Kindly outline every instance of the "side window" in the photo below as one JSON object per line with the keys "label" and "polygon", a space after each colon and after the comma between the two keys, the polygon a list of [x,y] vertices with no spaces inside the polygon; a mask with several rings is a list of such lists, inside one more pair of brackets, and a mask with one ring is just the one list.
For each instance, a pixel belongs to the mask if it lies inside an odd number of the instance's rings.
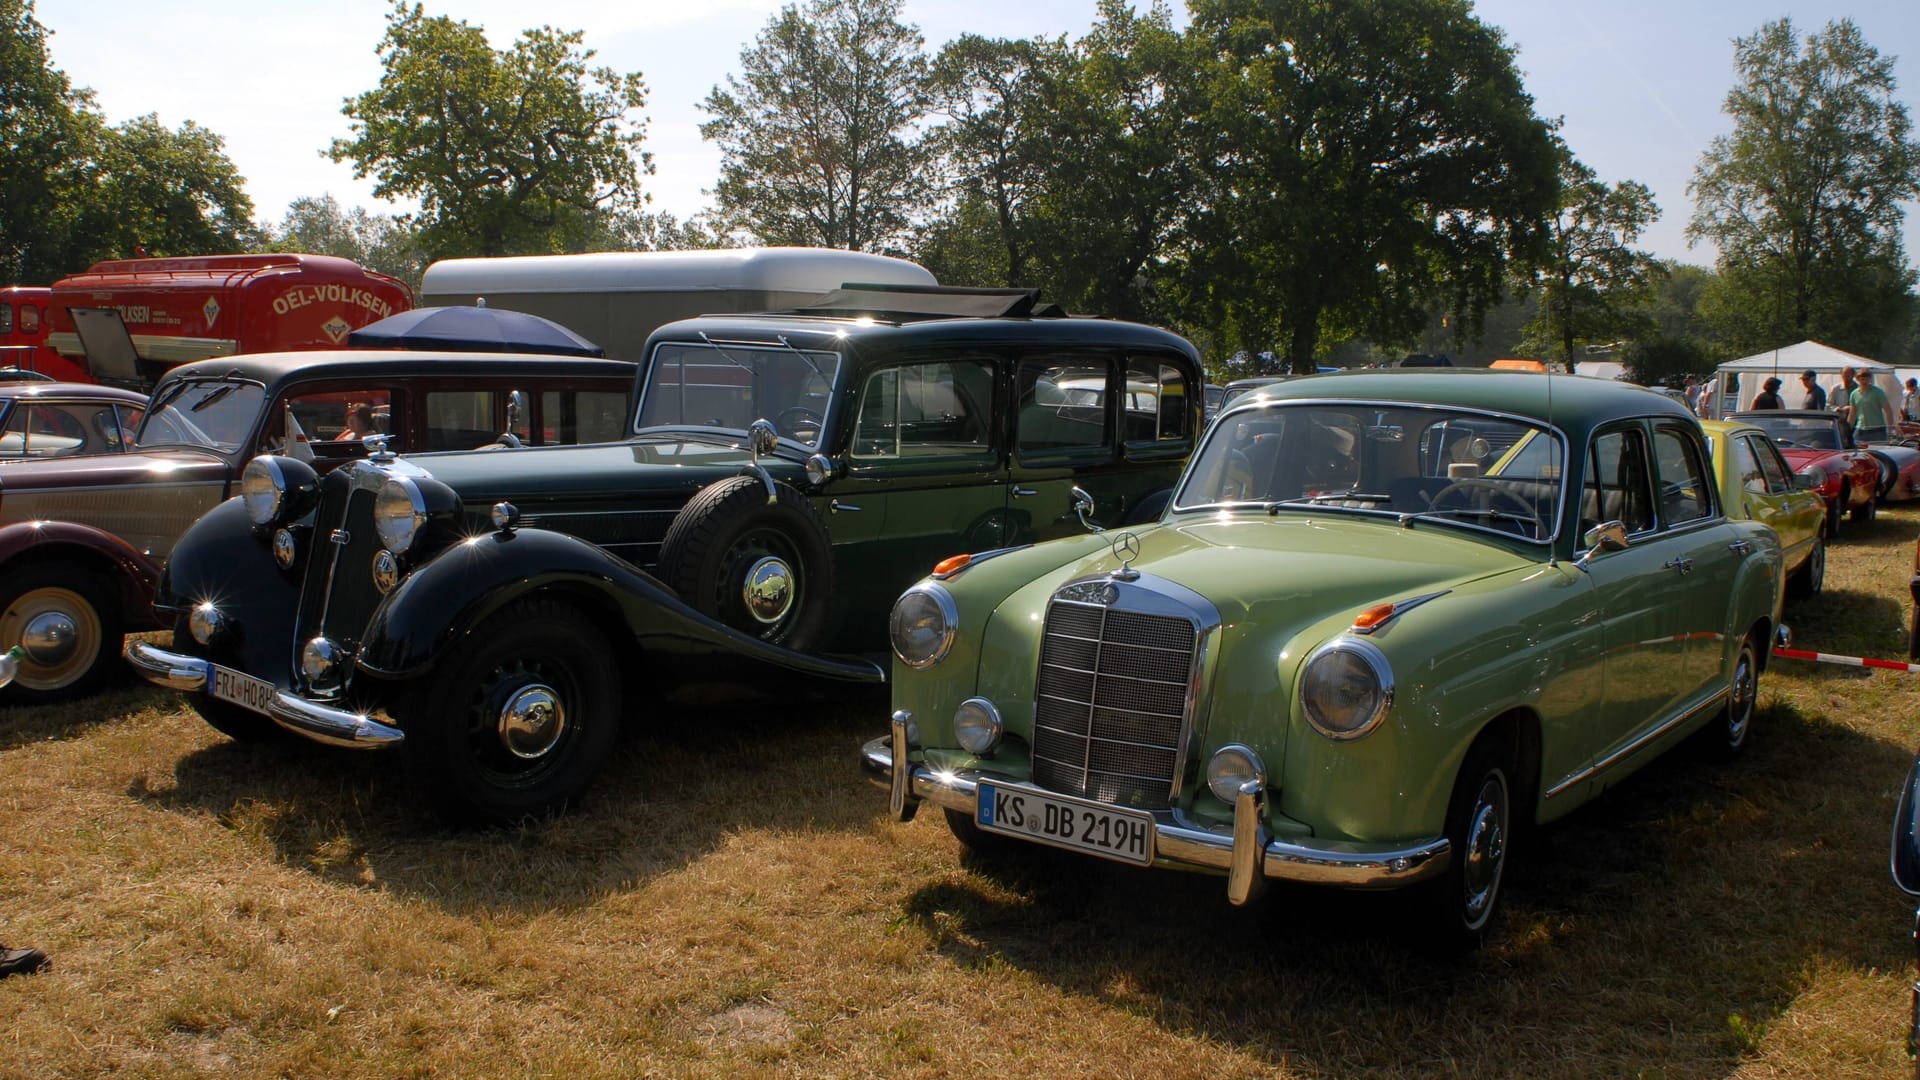
{"label": "side window", "polygon": [[433,391],[425,394],[426,428],[423,441],[425,450],[470,450],[492,443],[502,434],[495,419],[496,392],[490,391],[462,391]]}
{"label": "side window", "polygon": [[[317,458],[335,459],[363,456],[364,448],[359,440],[370,434],[396,434],[393,423],[390,392],[383,389],[347,389],[303,393],[286,397],[267,423],[267,445],[279,452],[287,452],[285,417],[290,410],[300,436],[304,436]],[[394,450],[407,449],[397,440],[391,444]]]}
{"label": "side window", "polygon": [[549,391],[541,394],[541,444],[578,444],[616,441],[624,437],[628,396],[625,392],[603,391]]}
{"label": "side window", "polygon": [[850,455],[861,461],[985,457],[994,455],[992,435],[994,368],[990,361],[970,359],[910,364],[872,372],[862,389]]}
{"label": "side window", "polygon": [[1738,483],[1744,491],[1757,495],[1768,494],[1768,484],[1750,438],[1745,435],[1729,439],[1729,447]]}
{"label": "side window", "polygon": [[1792,471],[1776,448],[1769,440],[1753,439],[1753,451],[1765,476],[1768,489],[1771,493],[1780,494],[1792,491],[1795,487]]}
{"label": "side window", "polygon": [[1581,534],[1596,525],[1615,520],[1623,522],[1631,535],[1651,530],[1655,524],[1652,503],[1651,475],[1643,434],[1637,427],[1602,432],[1595,436],[1590,447],[1582,495]]}
{"label": "side window", "polygon": [[1019,368],[1016,389],[1017,417],[1017,448],[1022,458],[1110,447],[1114,437],[1109,425],[1113,412],[1107,403],[1109,363],[1103,356],[1036,357],[1023,360]]}
{"label": "side window", "polygon": [[1669,526],[1693,521],[1709,516],[1712,510],[1711,488],[1697,440],[1690,438],[1679,428],[1663,425],[1656,429],[1654,439],[1658,469],[1660,518]]}
{"label": "side window", "polygon": [[[103,410],[98,406],[50,403],[17,404],[8,416],[0,440],[0,457],[55,457],[102,451],[117,448],[117,444],[109,445],[107,431],[90,426],[90,414]],[[103,411],[111,414],[111,406]]]}
{"label": "side window", "polygon": [[0,304],[0,335],[13,333],[13,306],[9,304]]}
{"label": "side window", "polygon": [[127,449],[131,447],[145,410],[141,407],[121,405],[117,407],[117,415],[114,422],[121,449]]}
{"label": "side window", "polygon": [[1127,359],[1126,396],[1123,403],[1122,420],[1126,441],[1130,443],[1184,443],[1191,440],[1190,422],[1191,388],[1181,369],[1154,357],[1135,357]]}
{"label": "side window", "polygon": [[24,334],[31,334],[37,332],[40,326],[40,310],[37,306],[29,304],[20,304],[18,324],[20,331]]}

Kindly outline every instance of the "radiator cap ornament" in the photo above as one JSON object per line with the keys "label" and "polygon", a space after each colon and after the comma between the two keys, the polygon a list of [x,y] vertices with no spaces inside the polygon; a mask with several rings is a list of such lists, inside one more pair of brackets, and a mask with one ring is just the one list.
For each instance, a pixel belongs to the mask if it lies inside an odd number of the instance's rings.
{"label": "radiator cap ornament", "polygon": [[1131,563],[1139,558],[1141,550],[1137,536],[1130,531],[1124,531],[1113,538],[1111,545],[1113,554],[1121,563],[1119,568],[1111,572],[1110,577],[1122,581],[1132,581],[1139,578],[1139,572],[1131,568]]}

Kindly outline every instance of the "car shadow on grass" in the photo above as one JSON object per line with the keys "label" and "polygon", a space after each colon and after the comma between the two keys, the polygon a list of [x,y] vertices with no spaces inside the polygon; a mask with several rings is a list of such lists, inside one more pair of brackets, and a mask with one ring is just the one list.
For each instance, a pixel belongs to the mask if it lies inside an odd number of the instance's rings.
{"label": "car shadow on grass", "polygon": [[1902,971],[1911,961],[1909,910],[1887,879],[1890,816],[1912,752],[1776,705],[1761,713],[1747,757],[1721,766],[1683,748],[1655,761],[1617,789],[1541,831],[1511,864],[1505,914],[1486,950],[1453,960],[1428,955],[1406,930],[1413,914],[1408,896],[1275,886],[1245,909],[1227,905],[1222,878],[1134,869],[1037,848],[1001,858],[961,855],[967,874],[916,890],[904,903],[946,959],[970,971],[1008,964],[1063,988],[1313,1075],[1721,1075],[1735,1071],[1767,1026],[1790,1008],[1814,960],[1864,971]]}
{"label": "car shadow on grass", "polygon": [[128,794],[169,811],[210,815],[231,831],[271,851],[277,860],[334,882],[424,898],[452,910],[546,911],[580,906],[699,859],[735,830],[760,826],[858,830],[871,829],[872,806],[846,746],[884,715],[884,696],[859,695],[830,703],[806,697],[773,701],[761,695],[723,693],[630,709],[625,736],[586,794],[565,814],[493,829],[446,828],[413,791],[401,752],[333,749],[292,737],[257,743],[222,741],[180,757],[170,787],[135,780]]}

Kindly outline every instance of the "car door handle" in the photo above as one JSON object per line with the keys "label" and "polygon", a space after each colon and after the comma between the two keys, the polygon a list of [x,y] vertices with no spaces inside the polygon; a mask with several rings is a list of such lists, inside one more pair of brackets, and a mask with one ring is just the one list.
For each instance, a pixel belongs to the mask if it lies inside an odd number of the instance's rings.
{"label": "car door handle", "polygon": [[1011,494],[1015,497],[1028,497],[1038,494],[1038,490],[1030,488],[1016,486],[1011,489]]}
{"label": "car door handle", "polygon": [[864,508],[855,504],[840,502],[842,501],[836,499],[829,502],[829,509],[831,513],[848,512],[861,512]]}
{"label": "car door handle", "polygon": [[1662,565],[1666,568],[1674,569],[1683,575],[1690,573],[1693,568],[1693,561],[1690,557],[1680,556]]}
{"label": "car door handle", "polygon": [[1737,540],[1728,544],[1728,549],[1735,554],[1743,556],[1750,554],[1752,550],[1752,546],[1751,542],[1743,540]]}

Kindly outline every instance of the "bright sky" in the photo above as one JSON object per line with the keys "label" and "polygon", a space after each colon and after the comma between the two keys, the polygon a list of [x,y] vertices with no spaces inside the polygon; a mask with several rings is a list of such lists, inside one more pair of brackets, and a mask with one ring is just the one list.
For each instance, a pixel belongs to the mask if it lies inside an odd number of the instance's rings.
{"label": "bright sky", "polygon": [[[374,54],[390,6],[380,0],[332,0],[323,4],[265,3],[251,0],[37,0],[37,16],[51,31],[52,60],[79,86],[91,87],[112,123],[153,112],[170,128],[190,119],[222,136],[262,219],[278,223],[292,199],[331,193],[343,203],[386,213],[397,209],[372,198],[372,185],[320,155],[331,139],[349,134],[342,101],[376,86],[382,72]],[[1664,213],[1642,242],[1658,256],[1709,264],[1712,251],[1687,247],[1683,231],[1693,208],[1685,188],[1709,139],[1731,128],[1720,108],[1732,80],[1731,40],[1780,15],[1790,15],[1802,33],[1851,16],[1880,53],[1896,55],[1900,98],[1920,116],[1920,21],[1911,0],[1797,0],[1765,6],[1721,0],[1479,0],[1476,15],[1507,33],[1541,115],[1564,118],[1563,135],[1577,155],[1609,183],[1633,178],[1649,185]],[[643,73],[650,90],[646,147],[653,153],[657,172],[645,184],[655,207],[684,218],[708,205],[720,158],[699,136],[700,101],[738,65],[739,54],[780,6],[777,0],[549,0],[537,5],[501,0],[426,0],[426,10],[480,24],[501,49],[537,18],[564,30],[582,29],[599,65]],[[907,0],[905,11],[933,49],[962,32],[1005,37],[1083,35],[1094,19],[1095,0]],[[1920,258],[1920,210],[1909,206],[1907,253]]]}

